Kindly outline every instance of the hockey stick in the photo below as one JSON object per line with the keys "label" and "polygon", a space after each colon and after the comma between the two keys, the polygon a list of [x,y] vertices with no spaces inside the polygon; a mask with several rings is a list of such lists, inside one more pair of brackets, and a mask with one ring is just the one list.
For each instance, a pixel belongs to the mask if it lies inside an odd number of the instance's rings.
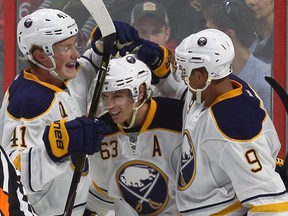
{"label": "hockey stick", "polygon": [[[88,116],[88,118],[92,118],[95,119],[99,103],[102,90],[106,75],[108,65],[110,58],[110,53],[114,44],[116,40],[116,32],[115,27],[111,18],[102,0],[81,0],[82,3],[90,13],[96,22],[100,29],[102,35],[103,43],[103,54],[100,68],[99,68],[97,81],[92,100]],[[82,155],[77,156],[75,160],[73,158],[73,164],[75,167],[71,184],[70,185],[69,193],[67,198],[64,212],[64,216],[69,216],[71,215],[77,192],[77,187],[80,180],[82,171],[84,170],[85,164],[87,159],[85,154],[80,154]]]}
{"label": "hockey stick", "polygon": [[287,115],[288,113],[288,95],[284,88],[274,79],[271,77],[267,77],[266,75],[265,79],[272,87],[278,95],[279,96],[281,101],[285,108]]}
{"label": "hockey stick", "polygon": [[[288,95],[284,88],[274,79],[271,77],[265,77],[265,79],[272,87],[278,95],[280,99],[286,110],[287,115],[288,113]],[[284,164],[282,165],[280,173],[279,173],[286,187],[287,190],[288,188],[288,154],[287,152],[284,162]]]}

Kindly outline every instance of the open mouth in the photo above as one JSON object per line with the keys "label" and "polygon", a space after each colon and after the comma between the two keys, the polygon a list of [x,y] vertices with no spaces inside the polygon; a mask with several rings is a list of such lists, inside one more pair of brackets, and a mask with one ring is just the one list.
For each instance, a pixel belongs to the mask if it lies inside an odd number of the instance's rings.
{"label": "open mouth", "polygon": [[111,116],[116,116],[121,112],[119,111],[115,112],[114,110],[113,112],[111,111],[109,112]]}
{"label": "open mouth", "polygon": [[76,68],[76,63],[70,63],[66,64],[66,67],[71,68],[69,69]]}
{"label": "open mouth", "polygon": [[121,111],[116,111],[118,112],[112,111],[114,112],[109,111],[109,113],[111,117],[112,118],[114,123],[121,123],[121,118],[122,120],[121,115],[121,113],[120,115]]}

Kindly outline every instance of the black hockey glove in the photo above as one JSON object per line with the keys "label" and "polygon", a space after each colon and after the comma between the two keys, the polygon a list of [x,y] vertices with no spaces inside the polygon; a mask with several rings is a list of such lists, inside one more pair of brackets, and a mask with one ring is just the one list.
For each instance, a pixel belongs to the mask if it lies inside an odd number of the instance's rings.
{"label": "black hockey glove", "polygon": [[[276,158],[276,166],[275,171],[280,175],[283,182],[285,185],[287,191],[288,189],[288,170],[287,161],[286,162],[282,159],[280,158]],[[288,155],[287,153],[285,160],[286,160],[288,159]]]}
{"label": "black hockey glove", "polygon": [[68,156],[72,153],[82,153],[91,155],[92,154],[99,151],[100,149],[101,142],[104,137],[104,135],[110,131],[110,127],[102,121],[98,119],[93,120],[89,118],[84,117],[80,117],[68,122],[61,120],[53,122],[48,126],[47,126],[43,135],[43,140],[45,144],[46,149],[49,156],[54,162],[58,162],[62,160]]}
{"label": "black hockey glove", "polygon": [[[136,48],[139,43],[137,43],[139,39],[138,31],[133,27],[126,23],[118,21],[114,21],[117,37],[116,42],[111,53],[112,56],[116,56],[118,53],[121,57],[127,54],[127,52],[130,53]],[[103,43],[101,39],[102,37],[101,31],[97,25],[92,32],[91,34],[91,38],[90,38],[93,51],[97,54],[102,56],[103,50]]]}
{"label": "black hockey glove", "polygon": [[139,59],[149,66],[153,73],[152,80],[152,84],[157,84],[155,83],[159,82],[159,78],[162,78],[167,77],[170,71],[170,65],[172,62],[172,55],[170,51],[165,47],[157,44],[148,40],[140,39],[141,44],[138,50],[138,55]]}

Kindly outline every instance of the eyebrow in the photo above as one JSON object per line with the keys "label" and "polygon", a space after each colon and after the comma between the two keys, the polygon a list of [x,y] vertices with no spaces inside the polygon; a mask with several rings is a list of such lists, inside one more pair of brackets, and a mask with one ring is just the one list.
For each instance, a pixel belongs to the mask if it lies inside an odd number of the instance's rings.
{"label": "eyebrow", "polygon": [[129,89],[122,89],[124,90],[120,90],[108,92],[104,92],[101,94],[116,94],[116,93],[120,94],[129,93],[129,91],[128,93]]}

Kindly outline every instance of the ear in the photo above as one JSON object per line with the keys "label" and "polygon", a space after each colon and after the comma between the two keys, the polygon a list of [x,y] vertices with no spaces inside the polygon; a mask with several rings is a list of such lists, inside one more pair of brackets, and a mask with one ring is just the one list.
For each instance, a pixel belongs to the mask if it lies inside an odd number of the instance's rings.
{"label": "ear", "polygon": [[195,72],[195,77],[193,78],[197,80],[197,82],[202,82],[202,81],[205,77],[204,78],[204,74],[201,70],[195,69],[194,74]]}
{"label": "ear", "polygon": [[208,73],[205,68],[200,68],[202,69],[196,69],[192,72],[194,73],[193,78],[193,82],[196,84],[194,85],[201,86],[205,86],[206,84],[207,79],[208,77]]}
{"label": "ear", "polygon": [[142,83],[139,87],[139,92],[138,101],[141,101],[142,102],[144,98],[146,90],[146,88]]}
{"label": "ear", "polygon": [[36,61],[42,63],[46,61],[48,60],[46,59],[49,59],[44,51],[39,49],[37,49],[33,51],[33,56]]}
{"label": "ear", "polygon": [[206,82],[208,78],[208,71],[205,69],[207,68],[203,68],[200,72],[201,72],[201,76],[202,80],[206,83]]}

